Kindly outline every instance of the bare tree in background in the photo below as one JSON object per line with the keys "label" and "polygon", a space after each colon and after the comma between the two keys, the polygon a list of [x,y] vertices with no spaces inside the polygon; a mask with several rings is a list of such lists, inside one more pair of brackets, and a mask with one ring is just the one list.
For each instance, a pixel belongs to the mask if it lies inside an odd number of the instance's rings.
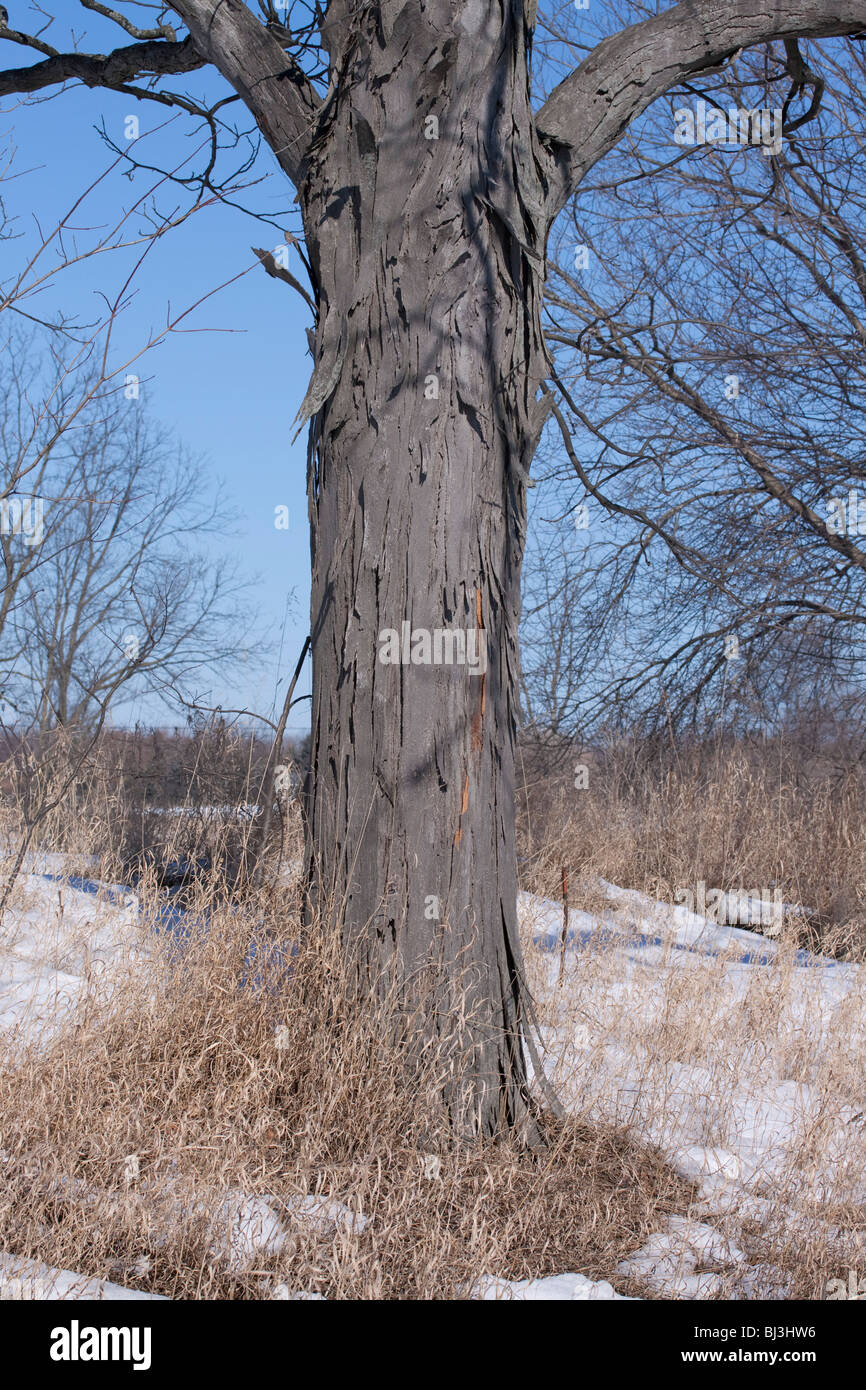
{"label": "bare tree in background", "polygon": [[[100,6],[88,2],[101,36],[112,20],[124,39],[111,53],[64,49],[9,26],[0,38],[39,55],[30,65],[0,72],[0,95],[41,92],[74,79],[167,104],[175,99],[171,79],[211,64],[246,106],[298,196],[317,312],[314,374],[299,416],[311,422],[308,475],[312,541],[313,742],[308,802],[310,907],[332,906],[362,993],[378,999],[397,991],[416,1041],[443,1039],[459,1061],[444,1097],[458,1127],[487,1133],[528,1120],[524,1043],[527,1006],[517,932],[513,797],[518,668],[517,639],[527,475],[548,408],[536,396],[550,369],[540,323],[547,242],[552,224],[592,167],[618,142],[631,121],[677,84],[727,62],[744,47],[788,40],[788,66],[799,74],[797,36],[855,35],[866,29],[866,0],[780,0],[768,15],[762,0],[692,0],[607,37],[535,108],[529,91],[536,4],[399,0],[371,4],[332,0],[325,12],[229,0],[173,0],[174,25],[143,5]],[[460,664],[377,661],[380,634],[403,628],[425,632],[457,629],[483,636],[488,659],[483,676]],[[212,129],[218,114],[199,107]]]}
{"label": "bare tree in background", "polygon": [[526,718],[554,739],[623,724],[717,727],[722,716],[766,729],[810,706],[862,717],[866,563],[866,184],[862,162],[866,67],[861,44],[848,41],[821,58],[821,101],[811,120],[789,133],[780,152],[767,159],[760,148],[677,146],[675,110],[731,111],[768,107],[784,55],[743,55],[724,70],[661,103],[596,170],[592,185],[562,225],[548,289],[548,339],[555,351],[555,420],[547,442],[538,539],[526,576],[524,675]]}
{"label": "bare tree in background", "polygon": [[215,484],[166,431],[149,420],[138,402],[96,400],[71,433],[56,442],[44,478],[50,523],[43,540],[51,554],[18,582],[10,629],[15,668],[6,681],[19,714],[28,715],[43,730],[61,726],[90,727],[104,710],[106,693],[112,690],[112,705],[169,689],[189,689],[255,655],[257,644],[248,590],[231,563],[207,555],[207,535],[225,529],[230,516]]}
{"label": "bare tree in background", "polygon": [[[7,202],[0,197],[0,242],[7,244],[0,291],[0,719],[23,829],[0,888],[0,918],[37,828],[65,799],[95,747],[111,710],[137,695],[177,691],[256,654],[257,640],[232,566],[195,548],[229,519],[216,483],[161,429],[146,417],[138,398],[142,356],[182,324],[197,304],[176,310],[134,350],[114,351],[117,323],[130,303],[136,272],[158,238],[214,200],[207,191],[168,213],[157,211],[156,200],[170,180],[157,172],[109,226],[89,223],[90,198],[112,171],[109,165],[54,224],[43,226],[22,252],[19,226]],[[114,294],[104,293],[100,310],[86,322],[63,312],[56,292],[65,272],[108,253],[127,253]],[[11,145],[0,164],[0,191],[14,177]]]}
{"label": "bare tree in background", "polygon": [[[227,603],[220,624],[216,616],[233,583],[225,569],[193,559],[188,540],[219,525],[219,488],[171,450],[166,434],[144,420],[138,400],[143,357],[180,327],[202,300],[173,312],[134,349],[116,350],[117,326],[132,300],[137,272],[159,238],[214,202],[216,194],[204,189],[180,206],[161,207],[172,177],[155,172],[109,224],[94,217],[92,202],[121,159],[102,169],[56,221],[38,226],[38,236],[25,239],[13,202],[26,202],[27,177],[16,169],[13,140],[0,151],[0,191],[15,188],[12,204],[0,195],[0,243],[5,247],[0,295],[0,691],[13,715],[43,727],[83,719],[92,722],[106,690],[117,693],[135,674],[139,691],[145,674],[171,681],[225,659],[238,609]],[[117,265],[114,291],[103,290],[97,312],[85,321],[61,307],[69,273],[96,258]],[[125,623],[140,656],[132,664],[111,632],[116,623]],[[165,548],[173,535],[176,545],[171,565]]]}

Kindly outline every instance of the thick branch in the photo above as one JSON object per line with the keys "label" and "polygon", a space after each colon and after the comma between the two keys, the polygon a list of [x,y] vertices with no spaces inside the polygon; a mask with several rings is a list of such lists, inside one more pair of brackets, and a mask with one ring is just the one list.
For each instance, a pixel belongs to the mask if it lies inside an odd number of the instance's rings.
{"label": "thick branch", "polygon": [[217,68],[246,104],[285,172],[297,185],[311,132],[320,104],[319,98],[298,64],[284,52],[279,41],[265,29],[242,0],[173,0],[172,7],[184,21],[200,53]]}
{"label": "thick branch", "polygon": [[661,15],[629,27],[601,42],[581,65],[555,89],[537,116],[538,133],[556,158],[559,174],[551,192],[548,212],[552,219],[574,192],[586,171],[614,146],[629,123],[660,96],[690,76],[723,63],[742,48],[781,39],[851,35],[866,30],[866,0],[736,0],[720,5],[717,0],[685,0]]}
{"label": "thick branch", "polygon": [[72,53],[58,53],[28,67],[0,71],[0,97],[18,94],[29,94],[76,79],[89,87],[115,88],[146,75],[171,76],[202,68],[206,61],[197,50],[190,37],[178,43],[155,40],[136,43],[115,50],[108,55]]}
{"label": "thick branch", "polygon": [[[0,71],[0,97],[38,92],[74,79],[88,86],[125,90],[128,84],[143,76],[172,76],[192,71],[212,63],[244,101],[286,173],[296,184],[320,103],[314,89],[295,60],[283,51],[280,41],[263,26],[242,0],[177,0],[172,6],[190,31],[181,42],[171,41],[172,27],[163,25],[166,40],[149,39],[103,54],[53,53],[31,66]],[[36,46],[38,41],[5,29],[2,37]],[[103,12],[105,7],[95,4],[88,6]]]}

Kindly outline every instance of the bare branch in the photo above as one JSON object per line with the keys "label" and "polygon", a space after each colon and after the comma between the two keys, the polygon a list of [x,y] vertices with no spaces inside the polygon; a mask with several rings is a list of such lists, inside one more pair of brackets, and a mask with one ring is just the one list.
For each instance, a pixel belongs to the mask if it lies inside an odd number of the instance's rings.
{"label": "bare branch", "polygon": [[259,22],[245,4],[230,0],[177,0],[173,7],[186,23],[198,51],[217,68],[246,104],[287,175],[297,185],[314,123],[321,104],[311,84],[295,60],[284,52],[278,39]]}
{"label": "bare branch", "polygon": [[784,0],[770,8],[763,0],[736,0],[722,6],[711,0],[689,0],[637,25],[630,26],[600,43],[585,61],[554,90],[537,116],[538,133],[555,158],[559,173],[551,189],[548,211],[552,220],[591,167],[616,144],[626,127],[657,98],[690,76],[718,67],[742,49],[780,39],[854,35],[866,30],[866,0]]}
{"label": "bare branch", "polygon": [[[192,38],[188,37],[177,43],[149,40],[114,50],[109,55],[53,52],[46,60],[27,67],[0,71],[0,97],[18,94],[27,95],[74,79],[89,87],[117,88],[143,76],[166,76],[186,73],[203,67],[207,61],[197,50]],[[22,41],[27,37],[4,30],[1,37]],[[30,45],[46,52],[47,47],[32,41]]]}
{"label": "bare branch", "polygon": [[122,28],[133,37],[140,40],[164,38],[172,42],[176,42],[176,36],[173,27],[166,23],[145,29],[138,27],[129,19],[121,13],[103,4],[98,0],[79,0],[83,7],[93,11],[109,19]]}

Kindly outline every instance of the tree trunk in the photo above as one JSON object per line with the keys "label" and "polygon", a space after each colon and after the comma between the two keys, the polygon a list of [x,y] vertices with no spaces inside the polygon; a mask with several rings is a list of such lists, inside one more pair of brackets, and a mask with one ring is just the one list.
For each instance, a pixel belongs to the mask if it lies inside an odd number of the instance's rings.
{"label": "tree trunk", "polygon": [[532,135],[523,8],[473,0],[458,13],[444,1],[398,11],[392,34],[381,34],[375,13],[355,19],[342,70],[315,135],[300,190],[319,308],[315,372],[302,413],[313,417],[308,479],[313,561],[311,624],[313,660],[312,762],[308,790],[310,907],[338,925],[362,992],[379,1001],[396,990],[409,1034],[422,1041],[437,1040],[461,1062],[444,1100],[458,1129],[485,1134],[527,1120],[527,1082],[522,1042],[527,1000],[517,930],[513,810],[520,567],[524,543],[526,475],[544,415],[535,395],[544,367],[539,318],[543,277],[545,165]]}

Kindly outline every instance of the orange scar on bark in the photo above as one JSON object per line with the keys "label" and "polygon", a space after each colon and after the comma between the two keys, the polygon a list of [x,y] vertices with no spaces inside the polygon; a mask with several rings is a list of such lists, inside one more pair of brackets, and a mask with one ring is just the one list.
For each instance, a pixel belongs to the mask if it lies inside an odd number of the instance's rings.
{"label": "orange scar on bark", "polygon": [[[464,779],[460,815],[461,821],[463,814],[467,811],[469,796],[469,778],[468,773],[464,772]],[[462,826],[458,825],[453,842],[455,846],[459,845],[462,837]]]}
{"label": "orange scar on bark", "polygon": [[[473,717],[471,740],[472,752],[480,751],[482,744],[482,725],[486,704],[486,674],[482,674],[480,681],[480,694],[479,709]],[[477,626],[480,632],[484,632],[481,589],[476,589],[476,612]]]}

